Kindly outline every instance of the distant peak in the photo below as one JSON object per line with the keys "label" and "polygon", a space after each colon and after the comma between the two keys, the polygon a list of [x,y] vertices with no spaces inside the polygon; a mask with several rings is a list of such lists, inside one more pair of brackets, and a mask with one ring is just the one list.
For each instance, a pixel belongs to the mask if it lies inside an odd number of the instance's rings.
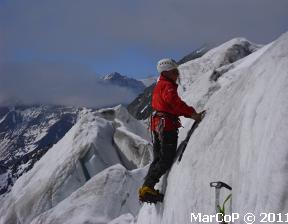
{"label": "distant peak", "polygon": [[112,73],[105,75],[103,79],[105,80],[116,79],[120,78],[124,78],[126,77],[117,72],[112,72]]}

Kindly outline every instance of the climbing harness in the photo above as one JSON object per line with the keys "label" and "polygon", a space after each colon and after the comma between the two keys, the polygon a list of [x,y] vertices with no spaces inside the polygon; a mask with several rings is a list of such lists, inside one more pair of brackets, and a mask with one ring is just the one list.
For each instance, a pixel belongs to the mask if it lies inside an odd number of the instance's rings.
{"label": "climbing harness", "polygon": [[[166,125],[165,123],[165,119],[167,118],[171,119],[175,124],[180,121],[179,120],[178,116],[176,116],[166,112],[157,111],[153,111],[151,118],[150,125],[152,128],[152,119],[159,116],[160,120],[157,126],[155,131],[158,133],[159,139],[162,144],[163,141],[163,132]],[[152,129],[151,131],[151,136],[152,134]]]}

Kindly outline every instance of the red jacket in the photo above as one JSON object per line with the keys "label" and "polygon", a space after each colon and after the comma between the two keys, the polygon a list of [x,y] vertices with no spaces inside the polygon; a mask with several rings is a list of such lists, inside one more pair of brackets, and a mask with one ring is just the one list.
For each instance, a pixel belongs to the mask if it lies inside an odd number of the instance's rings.
{"label": "red jacket", "polygon": [[154,111],[157,111],[167,113],[168,115],[163,117],[155,115],[156,116],[152,116],[151,127],[152,131],[156,131],[158,126],[161,118],[164,118],[164,128],[163,130],[167,131],[174,130],[182,126],[180,122],[179,116],[184,116],[189,117],[196,112],[193,107],[189,106],[183,101],[179,98],[177,91],[178,85],[172,81],[166,78],[165,76],[161,75],[159,80],[156,85],[153,91],[152,100],[152,107]]}

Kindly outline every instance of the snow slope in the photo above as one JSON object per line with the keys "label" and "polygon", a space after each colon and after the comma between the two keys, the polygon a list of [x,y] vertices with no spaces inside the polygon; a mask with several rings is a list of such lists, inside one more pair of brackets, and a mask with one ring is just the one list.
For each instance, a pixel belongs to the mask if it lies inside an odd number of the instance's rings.
{"label": "snow slope", "polygon": [[0,180],[0,195],[7,193],[17,179],[24,173],[32,168],[35,162],[39,160],[52,146],[57,143],[76,122],[83,108],[46,105],[15,105],[17,106],[4,107],[0,107],[0,174],[5,172],[5,179]]}
{"label": "snow slope", "polygon": [[[129,114],[125,108],[121,106],[116,107],[94,112],[87,110],[83,116],[58,143],[53,146],[35,165],[32,169],[17,180],[10,193],[1,199],[0,218],[0,223],[48,223],[65,223],[62,221],[67,219],[67,223],[83,223],[90,219],[94,213],[94,223],[105,223],[117,217],[123,213],[137,214],[139,206],[135,193],[140,184],[145,169],[129,171],[128,162],[133,163],[136,169],[139,161],[144,157],[147,159],[140,164],[144,166],[150,162],[149,145],[146,139],[148,135],[146,128]],[[122,149],[116,146],[113,140],[115,132],[120,127],[127,135],[131,135],[131,130],[136,137],[127,145],[142,145],[147,144],[146,151],[142,151],[132,158],[121,155],[121,150],[129,154],[129,148]],[[119,137],[118,142],[122,142]]]}
{"label": "snow slope", "polygon": [[137,189],[141,183],[134,181],[143,178],[143,170],[137,169],[139,170],[127,171],[122,165],[118,164],[111,167],[96,175],[83,186],[69,197],[48,211],[35,218],[30,224],[37,224],[48,223],[52,224],[91,223],[106,223],[119,216],[119,214],[126,213],[137,215],[139,207],[138,199],[133,196],[137,194]]}
{"label": "snow slope", "polygon": [[[180,67],[182,76],[182,83],[184,87],[181,92],[186,102],[195,105],[198,110],[207,109],[207,115],[192,136],[190,140],[181,162],[174,164],[168,176],[164,204],[155,205],[144,205],[140,211],[137,222],[139,224],[154,224],[158,223],[173,224],[191,223],[190,214],[194,213],[211,214],[215,213],[214,205],[215,201],[214,189],[210,188],[209,183],[213,181],[223,181],[232,186],[232,211],[240,213],[241,217],[248,211],[257,215],[256,223],[260,223],[259,216],[260,212],[288,213],[288,168],[287,164],[288,150],[288,100],[288,33],[284,33],[279,39],[242,59],[235,62],[224,63],[227,51],[227,46],[234,42],[238,44],[244,43],[242,39],[235,39],[220,46],[210,51],[201,58],[187,63]],[[215,81],[211,81],[210,77],[217,68],[231,63],[235,63]],[[180,132],[180,139],[184,138],[187,128],[193,123],[187,119],[182,121],[185,129]],[[242,219],[235,223],[245,223]]]}

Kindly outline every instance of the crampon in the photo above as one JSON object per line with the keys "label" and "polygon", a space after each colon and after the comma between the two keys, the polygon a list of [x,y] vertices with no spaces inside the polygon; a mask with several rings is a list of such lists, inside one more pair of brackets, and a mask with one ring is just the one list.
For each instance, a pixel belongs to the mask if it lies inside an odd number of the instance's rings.
{"label": "crampon", "polygon": [[139,201],[142,202],[152,203],[156,204],[158,202],[163,202],[164,196],[163,194],[159,193],[159,195],[152,195],[148,193],[146,193],[145,196],[140,197],[139,195]]}
{"label": "crampon", "polygon": [[163,194],[158,191],[160,190],[155,190],[151,188],[147,187],[143,187],[139,189],[139,201],[142,202],[152,203],[163,202],[164,195]]}

